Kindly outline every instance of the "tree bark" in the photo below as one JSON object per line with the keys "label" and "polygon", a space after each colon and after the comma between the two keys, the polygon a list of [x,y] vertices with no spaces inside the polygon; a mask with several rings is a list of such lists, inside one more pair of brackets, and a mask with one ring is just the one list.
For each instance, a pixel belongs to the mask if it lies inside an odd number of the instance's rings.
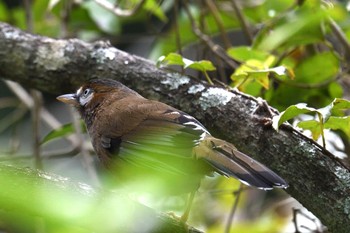
{"label": "tree bark", "polygon": [[31,87],[46,92],[54,94],[60,94],[75,90],[83,82],[92,78],[112,78],[118,80],[148,98],[160,100],[191,114],[203,123],[213,135],[231,142],[236,145],[238,149],[267,165],[288,181],[290,186],[286,191],[320,219],[332,232],[350,232],[350,171],[344,166],[330,153],[313,141],[307,138],[285,124],[277,133],[268,123],[270,115],[268,110],[277,113],[274,109],[265,106],[262,101],[233,90],[226,90],[220,87],[211,86],[206,83],[175,73],[171,73],[156,66],[151,62],[142,58],[128,54],[112,47],[107,42],[86,43],[76,39],[64,40],[57,40],[26,33],[0,22],[0,77],[18,82],[27,87]]}

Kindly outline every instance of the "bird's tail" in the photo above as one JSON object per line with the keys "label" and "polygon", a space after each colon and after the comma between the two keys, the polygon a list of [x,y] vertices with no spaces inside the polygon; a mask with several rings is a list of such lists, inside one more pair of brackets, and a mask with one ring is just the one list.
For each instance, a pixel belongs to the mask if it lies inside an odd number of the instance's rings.
{"label": "bird's tail", "polygon": [[287,182],[271,170],[262,164],[237,150],[235,146],[223,140],[217,139],[207,134],[197,147],[194,148],[194,153],[197,158],[202,158],[209,162],[212,166],[216,168],[217,172],[221,173],[225,175],[235,177],[245,184],[257,187],[257,188],[266,190],[271,189],[274,187],[281,188],[287,188],[288,186]]}

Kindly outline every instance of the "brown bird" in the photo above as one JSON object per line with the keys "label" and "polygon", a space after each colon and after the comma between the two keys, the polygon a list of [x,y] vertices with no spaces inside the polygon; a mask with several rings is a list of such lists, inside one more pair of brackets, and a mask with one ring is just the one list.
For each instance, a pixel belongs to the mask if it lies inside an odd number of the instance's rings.
{"label": "brown bird", "polygon": [[262,164],[237,150],[235,146],[223,140],[213,137],[203,125],[193,117],[188,114],[163,103],[147,99],[117,81],[106,79],[97,79],[89,82],[78,89],[76,93],[57,96],[58,100],[75,106],[78,110],[85,122],[95,150],[101,162],[110,170],[117,171],[122,179],[139,180],[147,186],[146,181],[155,181],[171,194],[188,192],[198,189],[201,178],[206,175],[210,175],[214,171],[222,175],[235,177],[245,184],[266,190],[276,187],[285,189],[288,185],[284,179]]}

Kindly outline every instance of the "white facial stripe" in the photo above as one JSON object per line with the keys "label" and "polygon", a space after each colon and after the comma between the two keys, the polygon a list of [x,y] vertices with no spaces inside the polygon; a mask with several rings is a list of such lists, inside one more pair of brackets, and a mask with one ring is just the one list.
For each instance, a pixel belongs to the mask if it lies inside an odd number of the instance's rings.
{"label": "white facial stripe", "polygon": [[77,90],[76,95],[77,97],[80,105],[83,106],[84,106],[90,102],[94,95],[94,93],[92,89],[88,88],[85,88],[81,87]]}
{"label": "white facial stripe", "polygon": [[80,95],[82,91],[82,87],[80,87],[76,92],[76,96],[79,96]]}
{"label": "white facial stripe", "polygon": [[79,101],[80,105],[84,106],[88,103],[89,103],[92,98],[93,98],[94,94],[92,91],[87,97],[80,96],[79,99]]}

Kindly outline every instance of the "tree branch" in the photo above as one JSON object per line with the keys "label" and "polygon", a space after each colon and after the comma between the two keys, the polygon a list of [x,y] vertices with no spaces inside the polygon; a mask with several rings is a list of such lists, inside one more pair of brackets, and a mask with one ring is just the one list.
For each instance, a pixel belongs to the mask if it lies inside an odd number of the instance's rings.
{"label": "tree branch", "polygon": [[57,40],[28,34],[4,23],[0,23],[0,77],[16,81],[27,87],[31,87],[54,94],[63,93],[73,90],[83,82],[94,77],[107,77],[116,79],[139,92],[146,97],[163,101],[185,111],[199,119],[214,135],[236,144],[237,148],[269,166],[287,180],[290,186],[286,191],[312,212],[333,232],[350,232],[350,224],[343,224],[349,221],[350,211],[350,173],[332,154],[325,150],[316,143],[287,126],[282,127],[278,133],[264,123],[269,116],[261,101],[235,91],[228,91],[176,73],[170,73],[157,67],[151,62],[142,58],[128,54],[117,49],[104,42],[98,42],[91,44],[75,39],[67,40]]}

